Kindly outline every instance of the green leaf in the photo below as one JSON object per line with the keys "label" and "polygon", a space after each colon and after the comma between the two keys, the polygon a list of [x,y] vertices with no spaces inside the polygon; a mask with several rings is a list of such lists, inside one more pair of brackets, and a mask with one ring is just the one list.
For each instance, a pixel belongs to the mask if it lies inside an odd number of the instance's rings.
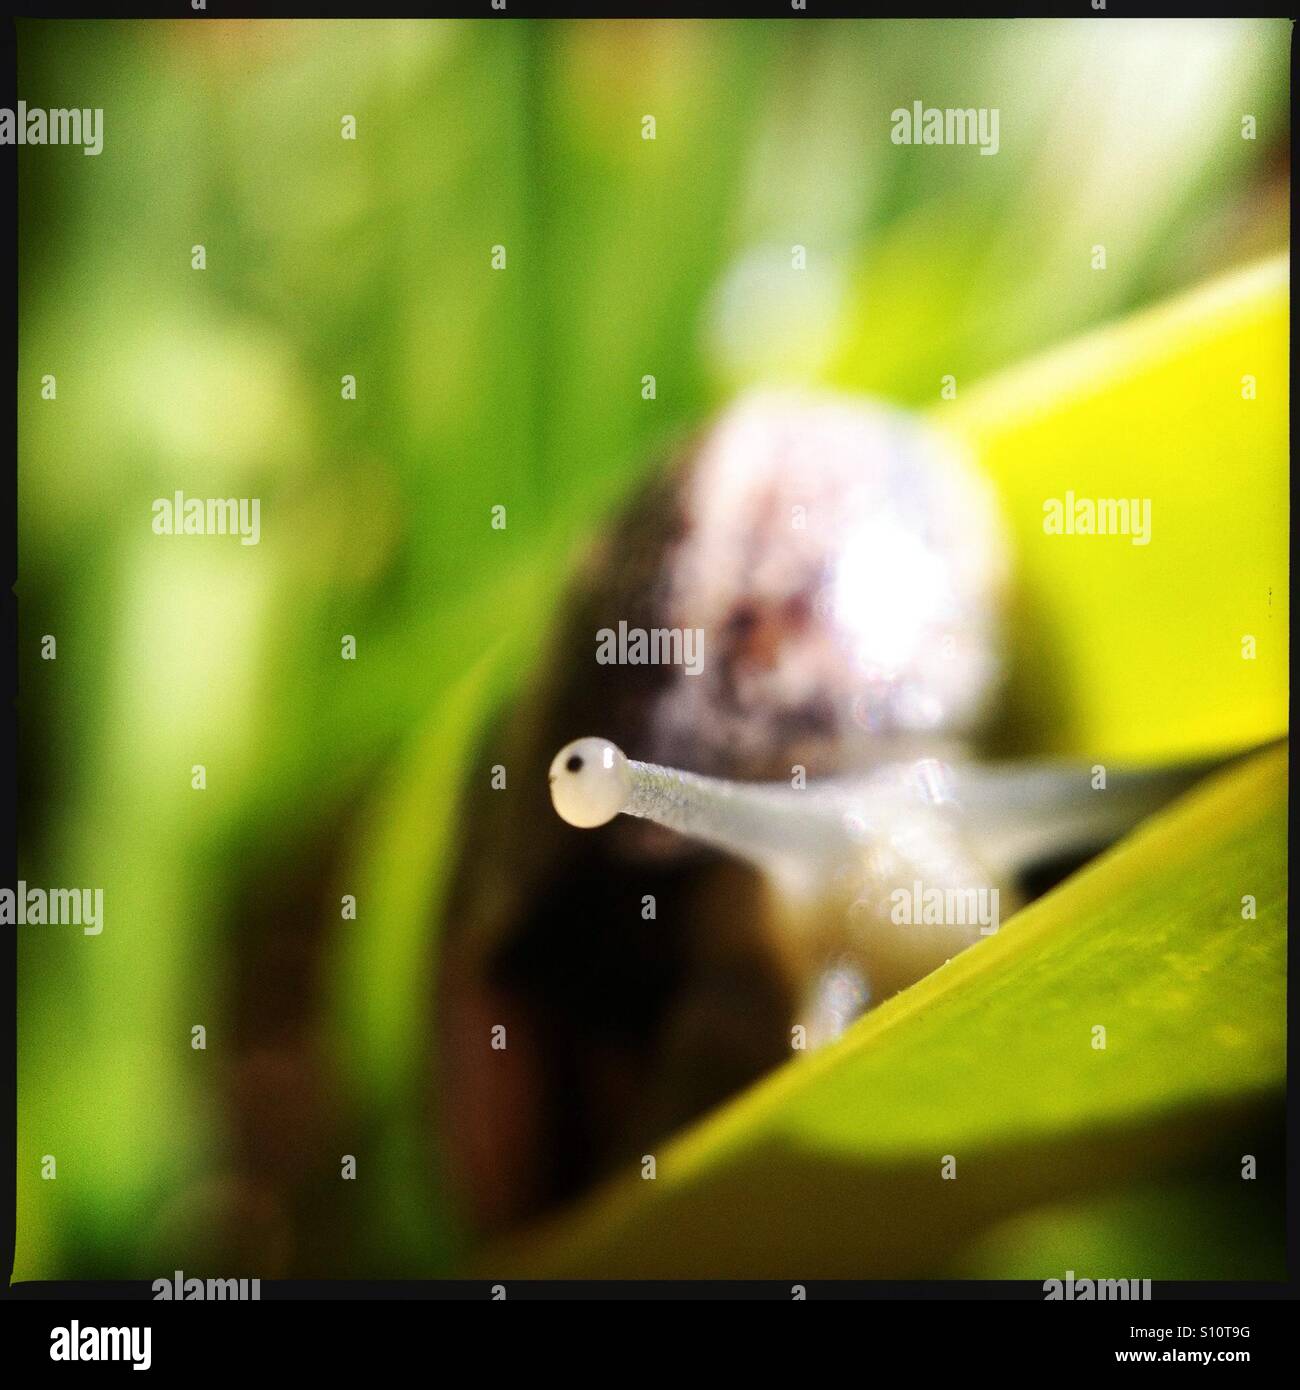
{"label": "green leaf", "polygon": [[[861,1020],[836,1045],[790,1063],[658,1153],[655,1180],[641,1180],[637,1166],[577,1212],[516,1248],[493,1252],[491,1271],[573,1277],[924,1277],[971,1270],[962,1250],[1017,1213],[1138,1182],[1146,1183],[1149,1225],[1159,1231],[1164,1193],[1193,1174],[1208,1172],[1228,1200],[1245,1200],[1236,1137],[1282,1094],[1285,1066],[1286,749],[1279,745],[1221,772],[982,942]],[[1205,1244],[1198,1278],[1240,1269],[1242,1256]],[[1278,1254],[1261,1245],[1255,1277],[1276,1271]],[[956,1160],[955,1180],[940,1176],[948,1155]],[[1100,1277],[1141,1276],[1143,1271],[1101,1270]],[[1276,1196],[1272,1185],[1258,1182],[1259,1202]],[[1243,917],[1245,894],[1254,898],[1255,917]],[[1104,1050],[1094,1045],[1098,1025],[1106,1029]]]}
{"label": "green leaf", "polygon": [[[1002,744],[1017,751],[1050,752],[1094,758],[1170,759],[1242,748],[1277,737],[1287,728],[1288,620],[1288,269],[1283,258],[1238,273],[1081,340],[974,389],[934,417],[961,432],[997,485],[1018,558],[1019,596],[1013,620]],[[1048,534],[1043,504],[1076,497],[1150,500],[1150,543],[1135,544],[1132,537]]]}

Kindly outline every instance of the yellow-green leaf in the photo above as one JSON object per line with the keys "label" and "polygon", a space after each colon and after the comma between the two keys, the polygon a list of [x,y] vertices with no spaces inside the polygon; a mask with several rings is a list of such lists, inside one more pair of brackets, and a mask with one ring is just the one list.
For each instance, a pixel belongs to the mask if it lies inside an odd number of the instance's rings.
{"label": "yellow-green leaf", "polygon": [[[1020,564],[1003,743],[1022,751],[1048,751],[1099,758],[1171,758],[1249,746],[1284,733],[1287,715],[1288,552],[1288,271],[1284,258],[1257,266],[1094,334],[971,391],[935,415],[970,441],[1000,490]],[[1126,498],[1150,507],[1149,538],[1047,533],[1045,503],[1066,502]]]}

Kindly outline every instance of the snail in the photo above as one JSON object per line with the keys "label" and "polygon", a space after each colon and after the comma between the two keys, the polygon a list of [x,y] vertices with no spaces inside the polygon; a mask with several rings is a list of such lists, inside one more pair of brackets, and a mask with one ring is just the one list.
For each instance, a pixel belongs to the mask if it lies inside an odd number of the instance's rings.
{"label": "snail", "polygon": [[505,790],[474,782],[464,805],[462,845],[447,909],[437,1000],[436,1079],[448,1173],[472,1224],[485,1232],[513,1226],[569,1199],[781,1062],[837,1036],[854,1018],[999,928],[1042,864],[1078,863],[1190,782],[1195,769],[1132,770],[1093,790],[1087,768],[987,763],[979,739],[995,706],[1003,668],[1000,622],[1010,581],[1007,543],[990,486],[956,446],[913,418],[867,398],[762,391],[738,400],[651,482],[614,525],[578,577],[539,685],[486,736],[486,762],[509,768]]}

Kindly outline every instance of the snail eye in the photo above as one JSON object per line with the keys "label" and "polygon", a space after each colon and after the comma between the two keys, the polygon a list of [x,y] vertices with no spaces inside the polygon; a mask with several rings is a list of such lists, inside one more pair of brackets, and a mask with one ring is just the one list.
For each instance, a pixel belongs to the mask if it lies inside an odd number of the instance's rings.
{"label": "snail eye", "polygon": [[615,745],[604,739],[588,736],[562,748],[552,761],[548,776],[553,804],[561,818],[578,828],[593,828],[611,821],[626,805],[631,788],[631,776],[625,756]]}

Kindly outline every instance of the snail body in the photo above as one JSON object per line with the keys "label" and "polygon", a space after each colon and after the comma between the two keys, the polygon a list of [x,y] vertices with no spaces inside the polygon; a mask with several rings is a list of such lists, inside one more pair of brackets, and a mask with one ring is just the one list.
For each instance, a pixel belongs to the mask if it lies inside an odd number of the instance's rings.
{"label": "snail body", "polygon": [[583,830],[606,824],[619,814],[645,819],[749,861],[768,878],[785,939],[803,959],[794,963],[807,987],[797,1016],[806,1038],[815,1045],[835,1036],[868,1001],[868,983],[882,997],[904,988],[999,926],[999,901],[1018,868],[1066,847],[1094,846],[1114,837],[1200,775],[1197,767],[1115,771],[1104,790],[1091,785],[1091,768],[1065,765],[942,765],[930,760],[876,766],[867,773],[796,790],[782,784],[733,783],[635,761],[607,740],[588,736],[564,747],[553,759],[548,776],[553,804],[561,819]]}

